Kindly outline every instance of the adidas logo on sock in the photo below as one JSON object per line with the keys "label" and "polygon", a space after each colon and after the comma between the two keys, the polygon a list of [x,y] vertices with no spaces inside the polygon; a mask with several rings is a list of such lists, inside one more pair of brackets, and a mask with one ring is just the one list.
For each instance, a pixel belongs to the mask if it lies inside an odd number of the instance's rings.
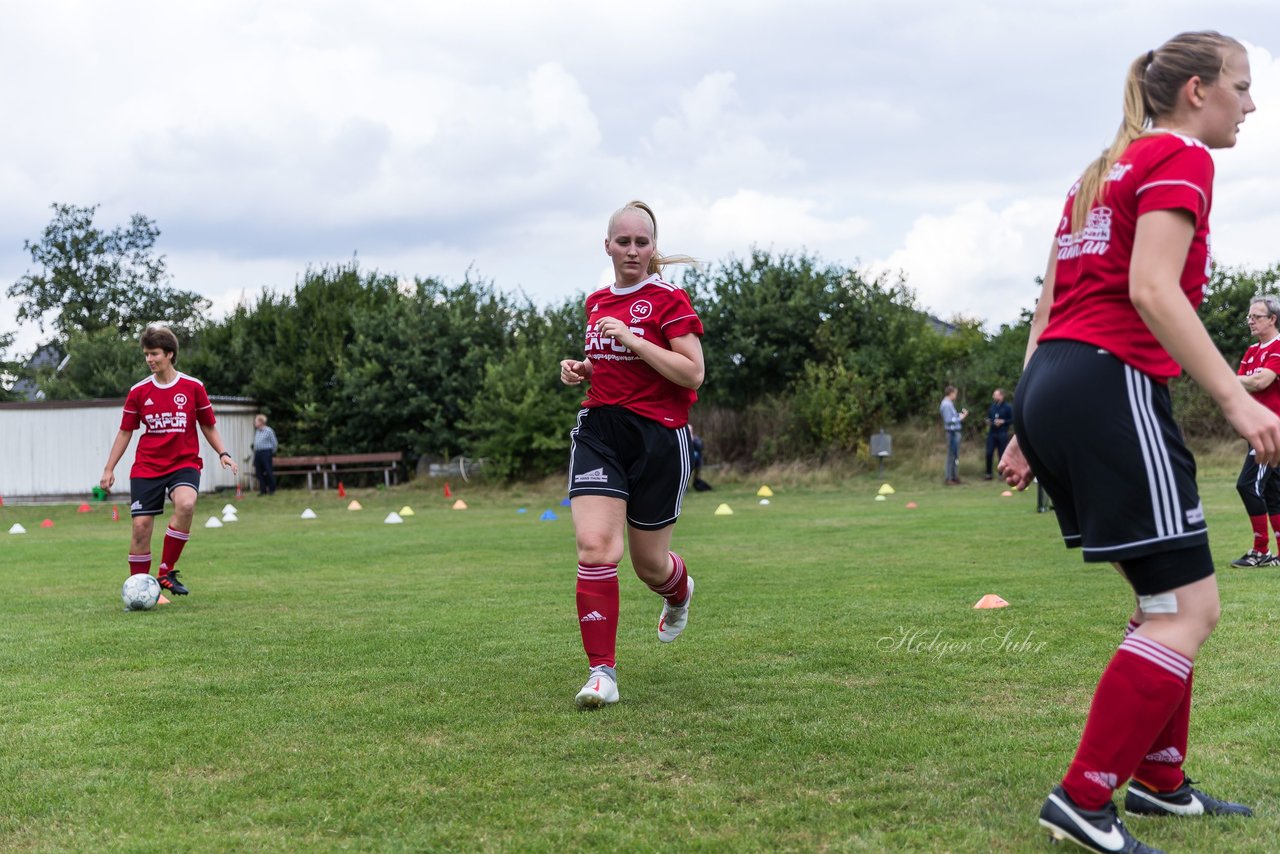
{"label": "adidas logo on sock", "polygon": [[592,611],[592,612],[582,617],[580,621],[581,622],[606,621],[607,618],[602,615],[597,611]]}
{"label": "adidas logo on sock", "polygon": [[1096,784],[1109,790],[1114,790],[1118,783],[1117,775],[1110,772],[1088,771],[1082,775],[1087,779]]}
{"label": "adidas logo on sock", "polygon": [[1177,748],[1171,746],[1157,752],[1154,752],[1145,756],[1145,761],[1172,764],[1177,764],[1182,762],[1184,758]]}

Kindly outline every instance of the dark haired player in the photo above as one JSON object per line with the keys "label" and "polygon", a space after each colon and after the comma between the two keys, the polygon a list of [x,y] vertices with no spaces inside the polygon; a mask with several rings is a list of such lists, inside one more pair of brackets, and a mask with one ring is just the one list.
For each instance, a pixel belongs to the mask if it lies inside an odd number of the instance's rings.
{"label": "dark haired player", "polygon": [[199,488],[202,465],[196,428],[197,424],[211,447],[218,453],[221,465],[238,475],[238,467],[227,450],[215,425],[214,411],[202,382],[175,370],[179,344],[172,330],[155,325],[144,331],[140,341],[151,376],[133,386],[126,397],[120,431],[113,442],[99,485],[109,492],[115,481],[114,470],[139,426],[145,427],[137,447],[130,477],[132,532],[129,559],[130,574],[149,573],[152,564],[151,543],[155,516],[162,513],[166,495],[174,506],[164,540],[162,556],[157,575],[161,588],[176,595],[187,595],[189,591],[178,579],[177,562],[190,535]]}

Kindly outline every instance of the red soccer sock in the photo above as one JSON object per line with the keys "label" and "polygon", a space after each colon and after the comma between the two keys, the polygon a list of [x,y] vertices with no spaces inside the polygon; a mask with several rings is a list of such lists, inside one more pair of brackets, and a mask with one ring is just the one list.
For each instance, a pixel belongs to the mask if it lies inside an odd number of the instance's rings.
{"label": "red soccer sock", "polygon": [[1275,553],[1280,554],[1280,514],[1269,516],[1271,527],[1276,536],[1277,548]]}
{"label": "red soccer sock", "polygon": [[616,641],[619,610],[619,587],[616,564],[588,565],[579,563],[578,567],[576,601],[583,646],[591,667],[601,665],[616,666]]}
{"label": "red soccer sock", "polygon": [[1106,668],[1097,687],[1078,750],[1062,782],[1063,788],[1074,803],[1086,809],[1100,809],[1111,800],[1114,790],[1131,777],[1158,734],[1162,732],[1186,695],[1192,662],[1184,656],[1135,632],[1126,637]]}
{"label": "red soccer sock", "polygon": [[151,552],[140,554],[130,553],[128,558],[130,574],[149,574],[152,558]]}
{"label": "red soccer sock", "polygon": [[1172,792],[1181,786],[1185,779],[1182,767],[1187,749],[1193,680],[1194,672],[1188,675],[1186,689],[1183,699],[1164,729],[1152,744],[1133,776],[1148,787],[1160,792]]}
{"label": "red soccer sock", "polygon": [[673,566],[672,572],[666,581],[659,585],[648,585],[654,592],[661,596],[672,606],[682,605],[688,599],[688,573],[684,562],[675,552],[669,552]]}
{"label": "red soccer sock", "polygon": [[1268,517],[1265,514],[1249,517],[1254,536],[1252,549],[1261,553],[1267,553],[1269,549]]}
{"label": "red soccer sock", "polygon": [[190,536],[189,532],[180,531],[169,525],[163,542],[162,559],[159,574],[163,576],[176,568],[176,564]]}

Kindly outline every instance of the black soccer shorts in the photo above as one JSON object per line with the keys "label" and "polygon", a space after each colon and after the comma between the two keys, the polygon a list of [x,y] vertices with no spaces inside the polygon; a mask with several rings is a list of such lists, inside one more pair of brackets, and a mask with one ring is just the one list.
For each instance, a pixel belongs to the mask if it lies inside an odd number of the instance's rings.
{"label": "black soccer shorts", "polygon": [[644,530],[658,530],[673,524],[677,520],[690,474],[689,427],[670,428],[618,406],[603,406],[584,409],[579,413],[577,425],[571,432],[569,496],[598,495],[620,498],[627,502],[627,521],[633,527]]}
{"label": "black soccer shorts", "polygon": [[189,486],[199,492],[200,471],[193,467],[179,469],[164,475],[152,478],[130,478],[131,516],[153,516],[162,514],[165,496],[171,497],[174,489],[180,486]]}

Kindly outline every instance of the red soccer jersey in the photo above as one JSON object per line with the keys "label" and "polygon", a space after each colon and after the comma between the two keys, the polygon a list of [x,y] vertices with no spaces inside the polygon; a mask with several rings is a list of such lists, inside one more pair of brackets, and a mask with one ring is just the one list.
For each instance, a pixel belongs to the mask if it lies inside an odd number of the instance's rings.
{"label": "red soccer jersey", "polygon": [[669,350],[670,340],[688,334],[703,335],[703,327],[685,292],[655,275],[631,287],[610,286],[591,293],[586,302],[587,318],[585,352],[593,367],[585,406],[617,405],[671,428],[681,427],[688,422],[688,413],[697,396],[694,390],[679,386],[664,377],[628,349],[611,338],[600,337],[596,331],[596,322],[609,316],[628,322],[632,333]]}
{"label": "red soccer jersey", "polygon": [[1199,307],[1210,272],[1209,212],[1211,207],[1214,166],[1209,150],[1200,141],[1174,133],[1162,132],[1146,135],[1130,144],[1105,179],[1102,199],[1093,205],[1081,232],[1071,233],[1071,208],[1079,183],[1070,192],[1058,231],[1053,303],[1047,326],[1038,340],[1068,339],[1095,345],[1162,383],[1179,374],[1181,369],[1146,326],[1129,298],[1129,270],[1138,216],[1151,211],[1177,209],[1191,213],[1196,228],[1179,283],[1194,309]]}
{"label": "red soccer jersey", "polygon": [[[1237,375],[1244,376],[1253,375],[1264,369],[1269,369],[1280,376],[1280,336],[1266,343],[1255,343],[1248,348],[1242,358]],[[1280,414],[1280,378],[1261,391],[1254,393],[1254,398],[1273,412]]]}
{"label": "red soccer jersey", "polygon": [[202,468],[196,424],[213,425],[216,421],[213,409],[202,382],[179,372],[176,378],[166,386],[162,386],[151,376],[132,387],[125,400],[121,430],[132,431],[145,424],[145,430],[139,439],[130,476],[134,478],[158,477],[182,468]]}

